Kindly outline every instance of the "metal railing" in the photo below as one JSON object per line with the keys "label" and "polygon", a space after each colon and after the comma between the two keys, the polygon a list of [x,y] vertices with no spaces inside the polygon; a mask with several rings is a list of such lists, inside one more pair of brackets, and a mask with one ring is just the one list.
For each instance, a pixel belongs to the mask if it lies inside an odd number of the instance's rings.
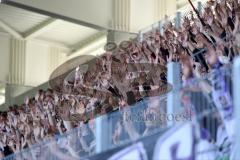
{"label": "metal railing", "polygon": [[[96,136],[96,118],[86,124],[81,123],[80,127],[74,129],[68,132],[63,135],[55,135],[54,137],[46,138],[43,142],[33,145],[28,148],[4,158],[5,160],[18,159],[68,159],[77,159],[87,157],[92,155],[96,153],[96,145],[97,141]],[[152,126],[146,131],[146,121],[144,121],[144,112],[150,102],[151,104],[152,99],[145,99],[121,111],[114,112],[109,114],[105,116],[99,117],[106,120],[105,127],[109,129],[107,131],[109,136],[111,137],[107,137],[110,142],[106,149],[107,150],[117,147],[121,145],[126,144],[133,140],[132,132],[133,130],[135,135],[136,140],[148,135],[152,134],[161,130],[166,130],[166,125],[164,124],[159,126],[157,123],[148,125]],[[121,125],[125,124],[125,128],[122,130],[127,133],[123,135],[114,141],[114,132],[119,123]],[[154,98],[161,104],[163,108],[166,107],[166,95],[159,97]],[[104,139],[106,144],[107,139]]]}

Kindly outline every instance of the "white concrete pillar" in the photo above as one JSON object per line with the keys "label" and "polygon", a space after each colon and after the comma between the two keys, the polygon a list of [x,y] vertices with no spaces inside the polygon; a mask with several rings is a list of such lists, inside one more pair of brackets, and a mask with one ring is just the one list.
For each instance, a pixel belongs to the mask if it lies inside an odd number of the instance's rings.
{"label": "white concrete pillar", "polygon": [[10,84],[23,85],[25,84],[25,71],[26,65],[25,67],[26,61],[26,41],[24,40],[20,40],[12,38],[11,37],[10,44],[10,61],[9,65],[10,70],[9,77],[9,82]]}
{"label": "white concrete pillar", "polygon": [[130,0],[113,0],[113,18],[112,29],[117,30],[125,31],[129,31],[130,27]]}
{"label": "white concrete pillar", "polygon": [[67,60],[67,58],[66,54],[62,53],[62,50],[60,48],[56,47],[54,47],[50,46],[49,49],[49,56],[48,60],[49,74],[50,74],[60,65],[65,61]]}
{"label": "white concrete pillar", "polygon": [[176,12],[177,8],[177,1],[175,0],[154,0],[154,9],[155,21],[157,21],[162,20],[165,16],[166,15],[170,16],[174,14]]}
{"label": "white concrete pillar", "polygon": [[138,35],[129,33],[130,29],[130,18],[131,0],[113,0],[113,9],[112,26],[112,30],[109,30],[108,32],[107,41],[110,42],[114,42],[118,44],[119,43],[124,40],[128,40],[130,38],[134,38]]}
{"label": "white concrete pillar", "polygon": [[10,39],[10,45],[9,66],[9,70],[8,81],[5,86],[5,108],[3,109],[7,109],[9,106],[10,105],[14,104],[14,99],[13,99],[15,95],[25,89],[23,86],[25,85],[25,81],[26,61],[26,41],[24,40],[16,39],[12,37]]}

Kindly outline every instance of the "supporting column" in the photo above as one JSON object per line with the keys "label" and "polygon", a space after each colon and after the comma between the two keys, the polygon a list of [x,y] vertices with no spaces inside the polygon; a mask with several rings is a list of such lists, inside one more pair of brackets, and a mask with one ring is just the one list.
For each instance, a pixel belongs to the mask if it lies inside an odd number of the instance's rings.
{"label": "supporting column", "polygon": [[176,12],[177,8],[177,1],[175,0],[154,0],[154,4],[155,8],[154,9],[155,21],[158,21],[164,18],[166,14],[167,15],[170,16],[174,14]]}
{"label": "supporting column", "polygon": [[61,64],[67,59],[66,55],[63,53],[61,53],[61,49],[57,47],[50,47],[49,50],[49,63],[48,61],[49,65],[48,63],[49,69],[49,74],[50,74]]}
{"label": "supporting column", "polygon": [[27,89],[24,87],[25,83],[26,57],[26,41],[13,38],[11,38],[10,41],[10,53],[9,68],[9,72],[8,83],[6,84],[5,91],[5,107],[8,108],[10,104],[11,105],[15,103],[15,102],[13,98],[17,94],[22,92],[20,91],[24,91]]}
{"label": "supporting column", "polygon": [[240,82],[239,84],[240,78],[240,57],[239,57],[234,60],[233,71],[233,90],[233,95],[234,111],[235,127],[235,144],[233,154],[231,158],[232,159],[239,159],[240,155],[239,149],[240,147],[240,125],[239,127],[240,119],[240,100],[239,96],[240,92]]}
{"label": "supporting column", "polygon": [[26,65],[25,67],[26,61],[26,41],[24,40],[20,40],[12,38],[11,37],[10,46],[10,61],[9,65],[10,70],[9,77],[9,83],[11,84],[20,85],[24,85],[25,83],[25,73]]}
{"label": "supporting column", "polygon": [[131,0],[113,0],[113,12],[112,29],[114,30],[109,30],[108,32],[107,41],[110,42],[114,42],[118,44],[122,41],[124,40],[128,40],[130,38],[134,38],[138,35],[137,34],[129,33],[130,27],[130,8]]}
{"label": "supporting column", "polygon": [[113,22],[112,27],[114,30],[129,31],[130,27],[130,0],[113,0]]}
{"label": "supporting column", "polygon": [[[167,114],[172,114],[176,113],[181,106],[180,107],[181,102],[179,94],[179,90],[181,86],[181,67],[180,63],[172,62],[171,62],[167,64],[168,73],[167,74],[168,84],[169,82],[172,86],[173,87],[171,92],[168,94],[167,101]],[[167,124],[169,126],[173,125],[173,121],[168,121]]]}

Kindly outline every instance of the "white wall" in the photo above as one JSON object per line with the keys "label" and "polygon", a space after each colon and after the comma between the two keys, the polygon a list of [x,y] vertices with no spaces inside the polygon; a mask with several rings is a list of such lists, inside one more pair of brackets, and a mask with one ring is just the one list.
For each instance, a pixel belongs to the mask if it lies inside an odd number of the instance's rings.
{"label": "white wall", "polygon": [[171,16],[174,15],[177,10],[177,5],[176,0],[131,0],[130,17],[130,30],[133,32],[138,32],[138,31],[150,26],[154,23],[155,23],[161,20],[165,17],[165,15]]}
{"label": "white wall", "polygon": [[130,19],[130,30],[134,32],[138,32],[139,30],[144,28],[150,25],[154,22],[155,15],[154,14],[154,0],[131,0]]}
{"label": "white wall", "polygon": [[166,7],[165,6],[165,11],[166,13],[165,14],[169,16],[173,15],[173,13],[174,15],[177,9],[177,1],[175,0],[167,0]]}
{"label": "white wall", "polygon": [[48,73],[48,55],[49,47],[48,45],[40,44],[33,42],[27,42],[26,53],[26,76],[25,74],[26,78],[25,80],[26,85],[32,86],[36,86],[47,81],[48,79],[49,74]]}
{"label": "white wall", "polygon": [[6,82],[8,80],[9,68],[9,64],[10,48],[10,37],[9,35],[4,33],[0,33],[0,82]]}
{"label": "white wall", "polygon": [[37,86],[44,83],[48,81],[51,74],[54,69],[66,60],[66,54],[61,52],[61,50],[55,49],[51,46],[46,44],[39,43],[32,41],[28,42],[27,41],[26,54],[26,73],[25,77],[26,77],[25,85],[30,86]]}

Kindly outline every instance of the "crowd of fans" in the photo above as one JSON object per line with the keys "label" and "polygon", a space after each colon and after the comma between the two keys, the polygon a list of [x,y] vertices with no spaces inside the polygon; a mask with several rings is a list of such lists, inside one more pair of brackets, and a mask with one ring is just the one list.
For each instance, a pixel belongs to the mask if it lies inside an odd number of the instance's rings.
{"label": "crowd of fans", "polygon": [[[92,152],[95,146],[95,142],[94,138],[86,140],[86,133],[90,133],[95,136],[94,116],[98,115],[108,113],[117,109],[121,110],[127,106],[140,102],[146,97],[153,97],[168,90],[168,86],[166,76],[166,64],[172,62],[180,62],[182,65],[182,76],[184,91],[181,95],[183,98],[183,106],[189,106],[184,110],[193,110],[193,114],[197,114],[197,105],[183,97],[187,91],[203,91],[210,95],[214,105],[219,111],[222,123],[230,140],[233,135],[231,126],[227,125],[223,122],[225,118],[231,121],[233,104],[232,103],[231,88],[227,77],[221,73],[220,68],[230,68],[232,61],[240,52],[240,9],[238,0],[230,0],[212,1],[207,2],[203,12],[200,15],[201,20],[192,12],[183,18],[181,27],[176,28],[171,22],[166,19],[163,30],[163,35],[158,29],[145,34],[142,42],[136,41],[124,41],[118,47],[115,45],[106,49],[106,53],[95,61],[93,65],[88,66],[87,70],[83,71],[80,66],[76,68],[73,79],[66,78],[58,89],[39,90],[34,98],[30,98],[26,97],[24,104],[20,106],[10,106],[8,112],[2,112],[0,116],[0,153],[1,157],[18,152],[57,134],[62,134],[80,126],[81,130],[78,136],[82,149],[86,152]],[[126,114],[123,114],[121,120],[117,121],[112,139],[114,144],[118,144],[119,140],[123,131],[132,139],[138,138],[141,134],[146,135],[150,129],[161,124],[154,122],[146,122],[144,131],[138,131],[130,121],[126,121]],[[145,114],[158,114],[166,112],[166,101],[154,99],[145,104]],[[79,156],[69,142],[67,146],[68,153],[74,157]],[[206,81],[202,81],[196,84],[195,78],[201,78],[206,76],[211,72],[211,77]],[[166,126],[165,122],[160,125]]]}

